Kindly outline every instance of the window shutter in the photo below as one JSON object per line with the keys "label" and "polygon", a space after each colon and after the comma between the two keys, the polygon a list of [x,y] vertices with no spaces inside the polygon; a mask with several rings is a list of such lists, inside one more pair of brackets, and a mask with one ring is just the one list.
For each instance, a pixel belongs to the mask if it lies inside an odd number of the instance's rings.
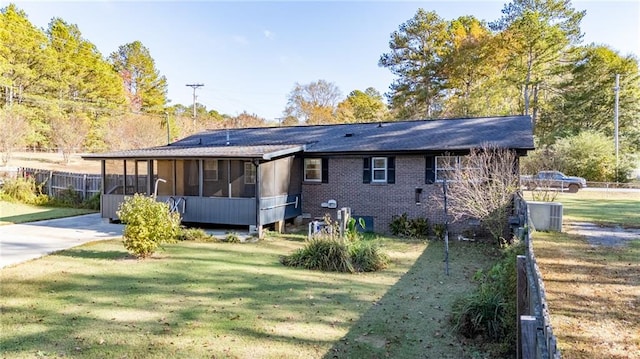
{"label": "window shutter", "polygon": [[387,160],[387,183],[390,184],[394,184],[395,182],[395,157],[388,157]]}
{"label": "window shutter", "polygon": [[435,157],[433,156],[426,156],[425,161],[426,159],[425,174],[425,183],[428,184],[433,184],[435,181]]}
{"label": "window shutter", "polygon": [[322,158],[321,161],[321,182],[324,183],[328,183],[328,158]]}
{"label": "window shutter", "polygon": [[370,183],[371,181],[371,158],[369,157],[364,157],[363,160],[363,183]]}

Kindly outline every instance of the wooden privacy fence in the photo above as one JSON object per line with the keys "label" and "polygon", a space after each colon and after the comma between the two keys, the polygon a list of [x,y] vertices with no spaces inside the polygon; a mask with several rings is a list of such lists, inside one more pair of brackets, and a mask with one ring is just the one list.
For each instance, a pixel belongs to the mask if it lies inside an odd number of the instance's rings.
{"label": "wooden privacy fence", "polygon": [[64,191],[73,190],[83,202],[96,194],[101,193],[101,175],[97,174],[87,174],[55,171],[30,168],[18,168],[18,175],[22,177],[30,177],[34,179],[37,184],[42,186],[42,192],[52,197],[59,198]]}
{"label": "wooden privacy fence", "polygon": [[520,215],[524,217],[526,226],[518,229],[519,238],[524,238],[526,250],[526,254],[517,257],[517,318],[518,323],[517,342],[517,357],[525,359],[560,359],[561,355],[557,347],[557,339],[552,329],[543,280],[537,264],[533,248],[531,228],[526,201],[519,196],[516,200],[516,207]]}

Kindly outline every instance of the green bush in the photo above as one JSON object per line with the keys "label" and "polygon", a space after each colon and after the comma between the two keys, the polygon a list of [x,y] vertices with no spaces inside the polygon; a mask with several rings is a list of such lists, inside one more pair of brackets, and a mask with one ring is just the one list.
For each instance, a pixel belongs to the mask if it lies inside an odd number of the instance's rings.
{"label": "green bush", "polygon": [[352,243],[349,247],[349,253],[353,268],[358,272],[371,272],[381,270],[387,267],[389,261],[389,257],[383,253],[380,247],[377,243],[369,241],[360,240]]}
{"label": "green bush", "polygon": [[452,322],[455,330],[464,336],[471,338],[482,334],[487,340],[501,343],[505,354],[509,354],[515,347],[517,325],[516,320],[516,289],[517,283],[516,260],[517,255],[524,253],[524,244],[518,240],[514,240],[513,244],[504,249],[502,257],[488,272],[479,271],[476,275],[476,279],[480,281],[478,289],[473,293],[456,301],[453,306]]}
{"label": "green bush", "polygon": [[414,237],[423,238],[428,236],[430,231],[430,226],[427,218],[421,217],[413,219],[410,220],[410,225],[413,230]]}
{"label": "green bush", "polygon": [[433,228],[435,235],[438,240],[444,240],[444,239],[446,232],[446,225],[443,223],[438,223],[434,224]]}
{"label": "green bush", "polygon": [[132,197],[127,197],[118,209],[117,214],[125,226],[123,235],[125,248],[132,254],[140,258],[146,258],[153,254],[162,243],[174,242],[180,232],[180,217],[178,213],[170,211],[169,206],[165,203],[157,202],[154,198],[136,194]]}
{"label": "green bush", "polygon": [[178,240],[183,241],[211,242],[218,240],[212,235],[206,233],[203,229],[197,228],[181,228],[177,237]]}
{"label": "green bush", "polygon": [[403,213],[401,216],[394,215],[389,225],[390,232],[394,235],[397,236],[409,238],[423,238],[429,236],[430,226],[428,220],[425,218],[421,218],[409,219],[407,213]]}
{"label": "green bush", "polygon": [[314,270],[345,272],[354,272],[354,268],[352,264],[347,246],[344,242],[335,239],[321,238],[312,239],[302,248],[290,255],[281,257],[281,263],[287,266],[298,267]]}
{"label": "green bush", "polygon": [[79,207],[82,202],[81,196],[73,187],[69,186],[69,187],[59,192],[56,197],[52,199],[51,204],[58,206],[65,207]]}
{"label": "green bush", "polygon": [[38,186],[33,178],[30,177],[26,178],[17,177],[19,178],[6,180],[0,192],[5,200],[35,205],[43,205],[49,203],[50,199],[47,195],[41,193],[41,186]]}
{"label": "green bush", "polygon": [[601,133],[587,130],[573,136],[558,139],[554,144],[546,146],[538,146],[537,150],[531,152],[522,160],[521,169],[523,174],[534,174],[541,170],[559,170],[570,176],[578,176],[583,177],[590,181],[602,182],[609,181],[627,182],[633,167],[633,157],[623,148],[619,157],[618,167],[616,171],[615,143],[612,139]]}
{"label": "green bush", "polygon": [[461,300],[455,302],[453,309],[453,316],[456,318],[454,328],[457,332],[468,338],[473,338],[479,334],[483,334],[489,339],[493,341],[499,340],[504,336],[505,330],[505,322],[511,319],[515,320],[515,318],[506,318],[506,305],[505,300],[502,295],[486,285],[481,285],[478,291]]}
{"label": "green bush", "polygon": [[353,241],[344,241],[327,236],[323,237],[317,237],[309,240],[305,246],[288,256],[284,256],[280,258],[281,263],[287,266],[298,267],[314,270],[345,272],[369,272],[381,270],[387,267],[389,260],[388,256],[384,253],[376,242],[365,240],[361,238]]}
{"label": "green bush", "polygon": [[100,210],[100,203],[101,197],[100,193],[96,193],[87,199],[82,204],[84,208],[95,210]]}
{"label": "green bush", "polygon": [[396,236],[404,236],[410,232],[410,225],[407,213],[403,213],[401,216],[396,215],[392,216],[392,220],[389,224],[389,229],[392,234]]}
{"label": "green bush", "polygon": [[231,243],[239,243],[241,242],[240,238],[237,233],[233,232],[230,232],[225,235],[224,242]]}

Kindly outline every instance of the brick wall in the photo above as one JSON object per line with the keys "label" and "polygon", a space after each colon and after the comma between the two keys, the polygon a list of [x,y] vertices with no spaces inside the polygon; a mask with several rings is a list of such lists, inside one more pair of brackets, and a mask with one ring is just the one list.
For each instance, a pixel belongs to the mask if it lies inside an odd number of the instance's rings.
{"label": "brick wall", "polygon": [[[370,216],[374,219],[374,231],[380,233],[389,233],[388,226],[393,216],[407,212],[409,218],[422,217],[427,217],[431,223],[444,223],[444,214],[441,204],[432,199],[436,196],[442,197],[441,185],[425,184],[425,157],[417,155],[411,156],[395,156],[396,178],[396,184],[363,184],[363,162],[362,157],[329,158],[329,180],[327,184],[315,183],[303,183],[302,194],[302,213],[309,213],[313,217],[322,217],[325,213],[329,213],[335,218],[336,209],[321,208],[321,203],[326,202],[331,199],[336,200],[338,208],[345,207],[351,207],[353,215]],[[415,188],[422,188],[421,201],[419,205],[415,202]]]}

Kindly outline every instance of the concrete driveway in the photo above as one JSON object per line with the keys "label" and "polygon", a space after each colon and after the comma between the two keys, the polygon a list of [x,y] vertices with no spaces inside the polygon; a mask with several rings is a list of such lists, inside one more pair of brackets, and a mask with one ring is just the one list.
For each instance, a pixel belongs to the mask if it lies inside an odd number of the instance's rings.
{"label": "concrete driveway", "polygon": [[69,248],[89,242],[103,239],[107,239],[121,236],[124,226],[120,224],[112,224],[105,221],[97,213],[87,215],[19,224],[0,226],[0,268],[40,257],[53,252]]}

